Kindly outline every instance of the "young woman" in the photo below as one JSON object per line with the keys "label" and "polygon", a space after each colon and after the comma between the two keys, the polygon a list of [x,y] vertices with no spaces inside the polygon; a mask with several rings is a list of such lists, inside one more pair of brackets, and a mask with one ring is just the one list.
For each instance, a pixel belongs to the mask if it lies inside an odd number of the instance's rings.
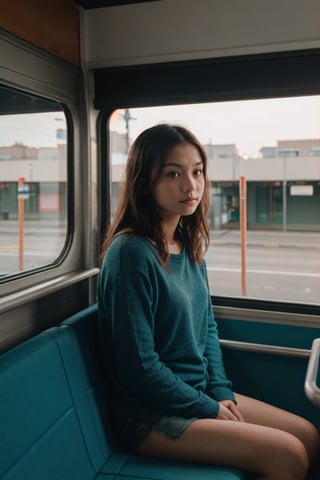
{"label": "young woman", "polygon": [[255,479],[282,480],[301,480],[305,478],[310,465],[318,449],[319,436],[315,427],[305,419],[251,398],[233,392],[224,370],[216,326],[212,310],[203,255],[209,244],[209,231],[207,221],[209,202],[206,155],[201,145],[191,132],[181,126],[162,124],[145,130],[135,141],[129,153],[123,194],[115,218],[106,235],[102,253],[103,262],[98,284],[98,296],[102,350],[109,366],[108,372],[112,393],[110,408],[115,429],[124,441],[138,453],[142,455],[236,467],[248,471]]}

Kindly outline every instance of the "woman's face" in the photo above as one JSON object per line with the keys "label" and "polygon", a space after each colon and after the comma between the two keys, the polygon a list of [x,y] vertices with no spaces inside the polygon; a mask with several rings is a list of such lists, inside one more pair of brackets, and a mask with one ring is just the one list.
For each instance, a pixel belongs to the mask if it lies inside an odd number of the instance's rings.
{"label": "woman's face", "polygon": [[187,216],[193,214],[200,202],[204,191],[205,181],[203,170],[204,166],[200,155],[196,147],[191,144],[188,143],[175,146],[168,156],[158,179],[155,184],[153,194],[154,199],[159,209],[159,213],[164,221],[177,219],[177,223],[181,216]]}

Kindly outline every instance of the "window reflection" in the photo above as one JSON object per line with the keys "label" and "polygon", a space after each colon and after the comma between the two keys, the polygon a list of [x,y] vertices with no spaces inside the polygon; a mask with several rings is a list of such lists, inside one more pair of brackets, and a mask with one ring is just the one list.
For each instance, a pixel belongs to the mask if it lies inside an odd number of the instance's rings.
{"label": "window reflection", "polygon": [[42,266],[54,262],[62,251],[67,231],[67,129],[66,120],[63,110],[57,103],[20,92],[3,86],[0,90],[1,105],[0,110],[0,272],[2,279],[12,274]]}
{"label": "window reflection", "polygon": [[116,207],[129,146],[139,133],[150,126],[164,121],[184,125],[195,133],[203,144],[207,152],[211,187],[211,203],[210,220],[212,243],[207,255],[208,274],[212,293],[221,296],[242,296],[241,281],[242,276],[240,231],[239,180],[241,176],[245,177],[247,186],[247,235],[246,239],[247,255],[246,271],[247,281],[247,296],[253,298],[318,304],[320,287],[320,130],[320,96],[211,103],[210,104],[155,107],[115,111],[110,121],[112,172],[112,213]]}

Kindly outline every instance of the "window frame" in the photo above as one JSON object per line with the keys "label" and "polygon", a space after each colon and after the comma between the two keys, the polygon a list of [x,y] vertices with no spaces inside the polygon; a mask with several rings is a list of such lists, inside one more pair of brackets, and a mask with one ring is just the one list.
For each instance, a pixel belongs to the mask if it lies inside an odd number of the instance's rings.
{"label": "window frame", "polygon": [[[74,215],[73,210],[74,207],[72,199],[74,197],[73,164],[72,160],[73,156],[72,143],[73,145],[73,130],[71,114],[67,106],[55,99],[50,98],[43,95],[39,95],[17,86],[13,87],[1,82],[1,87],[11,92],[13,96],[18,93],[22,97],[29,97],[33,99],[35,103],[31,107],[21,104],[21,109],[13,108],[10,112],[10,105],[5,105],[5,110],[0,111],[0,115],[6,115],[11,114],[18,115],[38,113],[63,112],[65,118],[67,135],[66,136],[66,156],[65,160],[66,164],[66,223],[67,227],[65,233],[65,239],[61,250],[54,261],[50,263],[45,263],[36,267],[10,273],[0,278],[0,285],[4,285],[24,278],[28,276],[51,270],[61,265],[68,254],[72,239],[73,225],[73,220]],[[45,109],[46,105],[55,104],[61,109]]]}
{"label": "window frame", "polygon": [[[95,94],[94,105],[100,112],[98,128],[101,149],[99,162],[102,181],[100,192],[101,209],[100,222],[100,235],[102,240],[105,228],[110,219],[110,207],[105,208],[110,190],[110,171],[111,165],[109,151],[110,142],[109,135],[109,120],[113,111],[118,109],[224,101],[277,98],[313,95],[320,95],[319,75],[320,71],[320,49],[307,50],[199,60],[96,69],[94,73]],[[320,312],[320,305],[315,305],[281,301],[264,300],[241,297],[227,297],[212,295],[213,305],[254,310],[275,311],[319,316]]]}

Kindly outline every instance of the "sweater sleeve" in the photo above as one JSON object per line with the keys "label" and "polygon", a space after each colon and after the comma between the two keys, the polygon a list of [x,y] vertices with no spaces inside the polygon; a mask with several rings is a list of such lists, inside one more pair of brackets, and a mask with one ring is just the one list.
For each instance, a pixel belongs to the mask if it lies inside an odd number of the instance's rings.
{"label": "sweater sleeve", "polygon": [[146,268],[144,266],[134,269],[130,268],[125,271],[118,271],[117,275],[108,289],[104,289],[104,295],[108,295],[108,301],[111,305],[109,312],[112,319],[113,353],[115,360],[115,374],[118,382],[131,396],[160,410],[170,415],[179,415],[187,417],[215,418],[219,410],[218,402],[202,391],[199,391],[186,383],[161,361],[154,347],[154,325],[153,300],[156,293]]}
{"label": "sweater sleeve", "polygon": [[222,354],[219,341],[217,325],[214,319],[212,308],[210,295],[208,295],[208,329],[207,342],[205,352],[208,364],[208,368],[207,366],[209,376],[208,393],[210,396],[218,401],[227,399],[232,400],[236,403],[235,397],[231,388],[232,386],[231,382],[227,379],[223,363]]}

